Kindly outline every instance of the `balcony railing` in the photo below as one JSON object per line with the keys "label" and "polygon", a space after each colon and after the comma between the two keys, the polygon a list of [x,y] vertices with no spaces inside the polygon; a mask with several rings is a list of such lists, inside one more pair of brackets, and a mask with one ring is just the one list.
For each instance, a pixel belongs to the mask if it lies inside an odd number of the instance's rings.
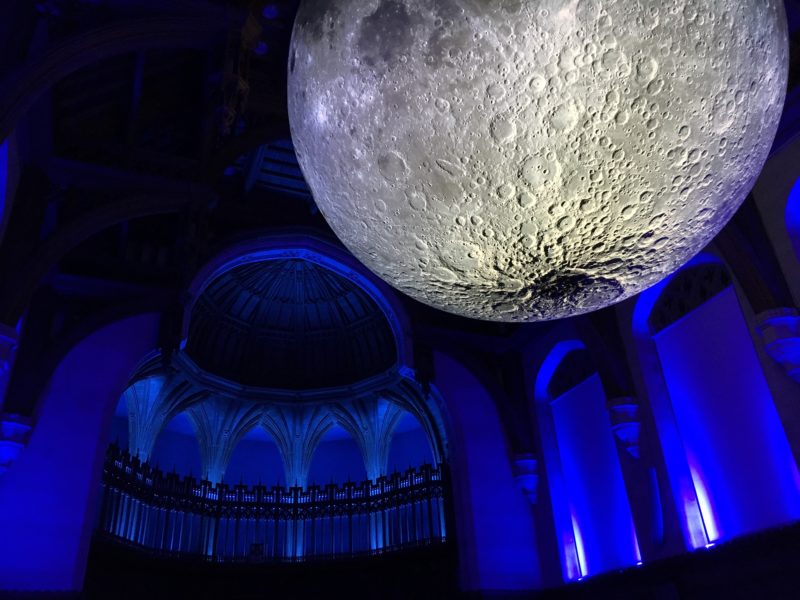
{"label": "balcony railing", "polygon": [[158,470],[112,445],[108,450],[103,473],[103,492],[99,529],[104,533],[161,554],[201,556],[213,561],[298,561],[381,553],[410,547],[445,542],[446,536],[443,468],[426,465],[376,480],[300,488],[216,484]]}

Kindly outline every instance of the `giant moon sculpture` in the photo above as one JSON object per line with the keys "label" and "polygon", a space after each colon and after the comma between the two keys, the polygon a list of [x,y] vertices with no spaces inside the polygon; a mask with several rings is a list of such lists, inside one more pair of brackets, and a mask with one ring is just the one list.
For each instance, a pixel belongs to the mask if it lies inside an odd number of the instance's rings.
{"label": "giant moon sculpture", "polygon": [[675,271],[713,238],[742,203],[768,155],[781,112],[787,78],[787,24],[782,1],[771,0],[305,0],[297,15],[289,59],[289,111],[292,133],[300,164],[322,213],[349,251],[387,282],[426,304],[472,318],[522,322],[559,318],[601,308],[637,293]]}

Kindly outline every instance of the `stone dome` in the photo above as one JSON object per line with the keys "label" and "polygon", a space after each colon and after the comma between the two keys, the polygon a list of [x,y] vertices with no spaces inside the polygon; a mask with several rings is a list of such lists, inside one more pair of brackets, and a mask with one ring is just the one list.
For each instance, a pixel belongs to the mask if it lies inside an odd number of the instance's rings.
{"label": "stone dome", "polygon": [[209,283],[195,304],[191,316],[186,351],[199,367],[215,375],[249,386],[288,389],[324,388],[351,384],[383,372],[395,364],[397,357],[394,335],[385,315],[372,297],[356,283],[321,265],[301,258],[282,258],[241,265],[223,273]]}

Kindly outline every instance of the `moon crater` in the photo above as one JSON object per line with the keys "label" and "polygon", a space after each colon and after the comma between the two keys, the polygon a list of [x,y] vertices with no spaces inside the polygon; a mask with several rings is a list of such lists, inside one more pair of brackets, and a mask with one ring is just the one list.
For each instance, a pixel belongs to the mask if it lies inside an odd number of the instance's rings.
{"label": "moon crater", "polygon": [[321,212],[350,251],[384,280],[416,299],[447,311],[478,319],[524,322],[560,318],[598,309],[634,295],[675,271],[713,238],[741,204],[766,160],[779,120],[787,82],[788,52],[786,16],[780,0],[637,0],[305,0],[298,11],[290,52],[288,100],[291,128],[300,163]]}

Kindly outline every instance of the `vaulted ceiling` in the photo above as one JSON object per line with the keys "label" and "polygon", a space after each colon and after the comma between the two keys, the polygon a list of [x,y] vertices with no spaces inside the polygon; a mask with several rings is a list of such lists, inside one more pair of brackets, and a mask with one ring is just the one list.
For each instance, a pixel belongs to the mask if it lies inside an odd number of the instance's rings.
{"label": "vaulted ceiling", "polygon": [[208,285],[193,308],[186,351],[203,370],[246,385],[273,388],[304,389],[348,385],[383,372],[396,362],[395,339],[385,316],[372,298],[355,283],[320,265],[301,259],[279,259],[243,265],[221,275]]}

